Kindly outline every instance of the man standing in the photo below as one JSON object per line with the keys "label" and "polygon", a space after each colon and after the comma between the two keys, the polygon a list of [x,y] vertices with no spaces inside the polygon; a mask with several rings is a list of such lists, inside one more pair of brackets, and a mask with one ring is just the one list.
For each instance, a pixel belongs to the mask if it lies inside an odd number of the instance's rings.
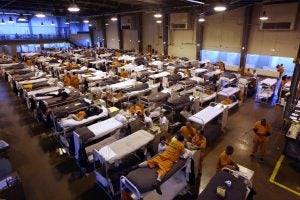
{"label": "man standing", "polygon": [[269,137],[271,134],[271,128],[269,124],[268,125],[266,119],[261,119],[261,120],[256,122],[254,125],[254,126],[253,130],[255,134],[254,133],[253,144],[253,148],[252,152],[251,157],[254,157],[254,154],[258,151],[258,147],[260,151],[260,160],[263,161],[266,150],[267,142],[268,144]]}

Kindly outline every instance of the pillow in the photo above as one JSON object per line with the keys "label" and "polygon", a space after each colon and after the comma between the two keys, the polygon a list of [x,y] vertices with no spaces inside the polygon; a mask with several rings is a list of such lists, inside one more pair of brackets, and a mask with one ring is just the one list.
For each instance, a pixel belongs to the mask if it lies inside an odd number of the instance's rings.
{"label": "pillow", "polygon": [[124,124],[128,122],[127,121],[126,117],[120,114],[117,114],[115,117],[116,120]]}

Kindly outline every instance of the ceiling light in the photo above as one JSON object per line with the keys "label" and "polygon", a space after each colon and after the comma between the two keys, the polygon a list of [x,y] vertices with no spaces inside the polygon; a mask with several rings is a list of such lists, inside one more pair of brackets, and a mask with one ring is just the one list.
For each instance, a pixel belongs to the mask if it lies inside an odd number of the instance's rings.
{"label": "ceiling light", "polygon": [[45,23],[41,22],[41,26],[44,26],[44,24]]}
{"label": "ceiling light", "polygon": [[198,21],[201,22],[205,22],[205,18],[202,16],[200,17],[199,17]]}
{"label": "ceiling light", "polygon": [[45,14],[43,13],[37,13],[35,16],[39,18],[44,18],[45,16]]}
{"label": "ceiling light", "polygon": [[68,11],[73,12],[79,12],[80,10],[80,9],[77,4],[73,3],[68,7]]}
{"label": "ceiling light", "polygon": [[1,23],[2,25],[6,24],[3,18],[2,17]]}
{"label": "ceiling light", "polygon": [[267,16],[265,11],[264,10],[262,15],[261,15],[259,19],[263,21],[265,21],[269,19],[268,16]]}
{"label": "ceiling light", "polygon": [[217,12],[221,12],[226,10],[227,9],[225,5],[221,3],[220,3],[216,4],[216,6],[214,8],[215,11]]}
{"label": "ceiling light", "polygon": [[89,24],[87,25],[91,27],[92,25],[93,24]]}
{"label": "ceiling light", "polygon": [[106,23],[105,22],[105,26],[108,26],[110,24]]}
{"label": "ceiling light", "polygon": [[161,18],[162,16],[162,14],[160,13],[155,13],[154,16],[156,18]]}
{"label": "ceiling light", "polygon": [[54,26],[55,24],[53,20],[52,19],[51,26]]}
{"label": "ceiling light", "polygon": [[83,20],[83,22],[87,24],[88,22],[89,24],[89,20],[87,19]]}
{"label": "ceiling light", "polygon": [[68,20],[64,23],[68,25],[71,23],[68,21]]}
{"label": "ceiling light", "polygon": [[12,23],[14,23],[14,19],[13,21],[12,17],[9,17],[9,21],[7,22]]}
{"label": "ceiling light", "polygon": [[111,21],[117,21],[119,19],[117,17],[113,17],[112,16]]}
{"label": "ceiling light", "polygon": [[156,23],[161,24],[163,22],[161,20],[157,20]]}
{"label": "ceiling light", "polygon": [[186,1],[199,4],[203,4],[204,6],[205,3],[201,1],[191,0],[186,0]]}
{"label": "ceiling light", "polygon": [[19,19],[18,17],[18,21],[27,21],[27,17],[26,19],[23,14],[20,14]]}

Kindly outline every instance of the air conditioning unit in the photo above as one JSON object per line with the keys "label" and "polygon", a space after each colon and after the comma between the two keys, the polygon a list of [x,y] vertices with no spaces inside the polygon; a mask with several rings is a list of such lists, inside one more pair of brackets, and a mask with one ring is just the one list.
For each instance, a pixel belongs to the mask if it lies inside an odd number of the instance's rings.
{"label": "air conditioning unit", "polygon": [[290,21],[291,22],[262,22],[260,25],[260,30],[271,30],[269,31],[276,30],[294,30],[294,22]]}
{"label": "air conditioning unit", "polygon": [[193,28],[191,26],[191,14],[187,13],[171,13],[170,16],[170,29],[179,29],[183,30],[185,29],[189,29]]}
{"label": "air conditioning unit", "polygon": [[121,19],[121,29],[124,30],[135,30],[136,28],[136,20],[135,16],[122,16]]}
{"label": "air conditioning unit", "polygon": [[267,21],[262,21],[260,24],[260,30],[271,31],[294,30],[295,26],[295,23],[297,15],[297,7],[298,3],[287,3],[285,4],[280,4],[264,5],[262,10],[266,12],[269,18]]}

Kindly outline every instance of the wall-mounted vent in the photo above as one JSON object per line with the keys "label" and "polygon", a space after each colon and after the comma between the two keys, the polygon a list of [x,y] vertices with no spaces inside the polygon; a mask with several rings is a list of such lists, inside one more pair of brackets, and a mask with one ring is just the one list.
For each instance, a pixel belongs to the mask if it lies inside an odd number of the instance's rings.
{"label": "wall-mounted vent", "polygon": [[260,30],[292,30],[294,29],[294,25],[293,22],[262,22],[260,28]]}
{"label": "wall-mounted vent", "polygon": [[171,13],[170,16],[170,29],[190,29],[191,27],[191,17],[189,13]]}

